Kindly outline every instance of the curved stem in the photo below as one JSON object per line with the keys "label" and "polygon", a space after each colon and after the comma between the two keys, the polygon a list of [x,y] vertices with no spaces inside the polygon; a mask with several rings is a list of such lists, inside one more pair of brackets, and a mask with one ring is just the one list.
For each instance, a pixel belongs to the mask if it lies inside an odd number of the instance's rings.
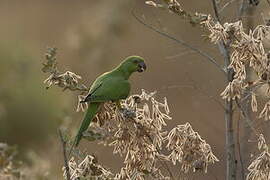
{"label": "curved stem", "polygon": [[182,40],[176,38],[162,31],[157,29],[153,26],[149,24],[148,24],[141,19],[135,15],[134,10],[131,11],[133,12],[131,12],[133,16],[137,21],[153,31],[158,33],[159,34],[180,44],[188,48],[204,57],[205,57],[206,61],[207,60],[214,65],[223,73],[225,73],[225,72],[222,66],[218,64],[216,60],[208,54],[197,48],[189,44]]}

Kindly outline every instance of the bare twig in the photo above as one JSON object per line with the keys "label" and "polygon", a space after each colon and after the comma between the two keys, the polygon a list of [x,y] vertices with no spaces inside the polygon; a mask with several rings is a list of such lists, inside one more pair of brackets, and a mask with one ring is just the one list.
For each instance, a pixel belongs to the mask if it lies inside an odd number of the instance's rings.
{"label": "bare twig", "polygon": [[215,18],[216,16],[216,20],[220,22],[219,12],[218,9],[217,5],[216,0],[212,0],[212,2]]}
{"label": "bare twig", "polygon": [[157,29],[153,26],[149,24],[148,24],[138,17],[136,15],[133,9],[132,12],[131,12],[133,16],[137,21],[153,31],[156,32],[161,35],[178,43],[188,48],[204,57],[210,62],[216,66],[222,73],[226,73],[225,72],[221,65],[218,64],[216,60],[205,52],[189,44],[182,40],[176,38],[162,31]]}
{"label": "bare twig", "polygon": [[226,105],[225,103],[226,108],[225,113],[226,131],[226,144],[227,166],[226,179],[229,180],[236,180],[236,173],[237,169],[236,162],[237,164],[235,153],[235,146],[234,137],[233,120],[232,101],[230,101],[226,100]]}
{"label": "bare twig", "polygon": [[247,91],[244,97],[242,99],[241,97],[241,102],[239,103],[242,103],[252,95],[252,91],[253,92],[260,88],[264,85],[268,83],[265,82],[259,82],[255,84],[250,86],[249,87],[247,90]]}
{"label": "bare twig", "polygon": [[176,58],[178,58],[182,56],[194,54],[196,52],[192,51],[190,51],[184,50],[186,51],[173,55],[172,55],[165,57],[165,59],[172,60]]}
{"label": "bare twig", "polygon": [[[237,170],[235,148],[233,122],[233,101],[225,100],[225,113],[226,133],[226,154],[227,156],[226,161],[227,165],[226,170],[226,179],[229,180],[236,180]],[[224,42],[225,41],[222,41],[218,43],[218,45],[219,49],[224,58],[224,62],[225,66],[227,69],[226,73],[227,75],[227,80],[228,82],[232,82],[233,78],[233,73],[234,75],[233,69],[230,68],[228,69],[230,62],[230,56],[228,48]],[[219,21],[219,15],[217,7],[216,0],[212,0],[213,7],[216,20]]]}
{"label": "bare twig", "polygon": [[62,131],[59,129],[58,130],[59,136],[62,144],[63,154],[64,161],[64,165],[65,167],[67,180],[71,180],[70,172],[69,169],[68,160],[66,154],[66,142],[63,137]]}
{"label": "bare twig", "polygon": [[245,180],[244,169],[244,164],[242,158],[241,148],[240,141],[240,130],[239,125],[240,127],[239,123],[241,119],[241,118],[240,114],[237,122],[237,145],[239,158],[241,170],[241,176],[242,180]]}
{"label": "bare twig", "polygon": [[242,2],[240,4],[238,18],[238,20],[242,20],[243,15],[246,8],[246,3],[244,3],[248,0],[242,0]]}
{"label": "bare twig", "polygon": [[214,97],[216,96],[211,95],[204,91],[200,87],[196,86],[196,82],[191,78],[190,77],[187,72],[185,77],[188,77],[188,81],[192,82],[192,84],[190,85],[177,85],[167,86],[166,89],[169,90],[167,89],[172,89],[189,88],[194,90],[206,97],[210,100],[211,100],[218,104],[223,111],[225,108],[223,104],[216,98]]}
{"label": "bare twig", "polygon": [[79,82],[81,78],[81,77],[73,72],[69,71],[64,72],[64,73],[59,71],[57,67],[57,63],[56,59],[57,49],[55,48],[48,48],[46,53],[45,56],[46,61],[47,62],[43,63],[42,71],[49,74],[49,77],[43,82],[48,85],[47,86],[46,89],[50,88],[53,85],[57,86],[63,89],[63,91],[68,90],[66,89],[73,91],[79,91],[83,93],[84,93],[88,92],[88,88],[83,84]]}
{"label": "bare twig", "polygon": [[228,2],[222,7],[220,9],[218,12],[219,14],[223,12],[221,11],[223,11],[230,5],[235,1],[237,0],[232,0]]}
{"label": "bare twig", "polygon": [[259,137],[260,133],[258,133],[256,129],[252,126],[252,122],[249,116],[240,103],[238,99],[235,100],[237,101],[235,101],[238,107],[242,113],[242,114],[251,130],[252,130],[257,137]]}
{"label": "bare twig", "polygon": [[267,3],[270,7],[270,0],[266,0]]}
{"label": "bare twig", "polygon": [[208,99],[213,101],[217,103],[221,108],[223,110],[225,109],[224,105],[216,98],[214,96],[207,94],[208,93],[204,91],[200,88],[195,85],[172,85],[174,86],[169,86],[165,88],[170,89],[179,88],[177,89],[184,88],[190,88],[198,92],[204,96],[206,96]]}
{"label": "bare twig", "polygon": [[268,5],[270,6],[270,0],[266,0]]}

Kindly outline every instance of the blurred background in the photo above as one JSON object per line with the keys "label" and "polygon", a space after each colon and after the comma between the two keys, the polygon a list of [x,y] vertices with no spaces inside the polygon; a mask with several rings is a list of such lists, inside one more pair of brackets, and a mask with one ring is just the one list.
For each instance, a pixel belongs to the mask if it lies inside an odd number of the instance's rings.
{"label": "blurred background", "polygon": [[[50,179],[62,179],[61,167],[63,162],[60,143],[57,132],[58,127],[65,126],[74,131],[79,125],[84,115],[82,112],[76,114],[77,93],[71,92],[62,92],[57,86],[46,90],[43,82],[47,76],[41,70],[45,52],[47,47],[58,47],[58,65],[61,71],[70,70],[82,76],[84,84],[90,85],[99,74],[111,69],[127,56],[135,54],[146,58],[148,70],[144,73],[135,75],[131,78],[132,84],[132,93],[140,93],[142,88],[148,91],[156,91],[160,99],[167,96],[173,120],[168,122],[167,128],[170,129],[178,124],[190,123],[197,132],[211,145],[214,152],[220,161],[209,168],[209,173],[205,175],[194,174],[192,179],[215,179],[212,177],[225,178],[225,163],[224,144],[225,140],[223,110],[217,101],[222,102],[219,95],[223,90],[226,84],[226,80],[223,74],[205,59],[192,51],[148,29],[137,21],[130,12],[133,8],[137,16],[180,39],[208,52],[222,64],[222,59],[215,45],[209,43],[203,36],[208,34],[200,28],[192,26],[174,14],[145,5],[143,0],[138,1],[116,0],[112,1],[70,0],[28,0],[24,1],[16,0],[0,0],[0,20],[1,24],[0,33],[0,142],[18,146],[21,157],[41,177],[46,176]],[[122,165],[121,158],[113,154],[108,148],[84,141],[81,146],[97,156],[102,164],[117,172]],[[181,3],[187,11],[212,14],[211,1],[182,0]],[[237,14],[238,1],[234,1],[224,12],[224,19],[234,21]],[[261,13],[266,2],[262,2],[257,8],[252,18],[256,19],[256,23],[262,23]]]}

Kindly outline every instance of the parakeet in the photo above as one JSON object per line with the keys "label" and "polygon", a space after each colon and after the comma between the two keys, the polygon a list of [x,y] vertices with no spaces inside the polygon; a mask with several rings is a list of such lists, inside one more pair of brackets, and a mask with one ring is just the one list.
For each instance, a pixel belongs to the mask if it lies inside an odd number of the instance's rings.
{"label": "parakeet", "polygon": [[111,71],[105,73],[99,76],[93,83],[91,87],[87,96],[82,102],[88,102],[89,105],[85,116],[82,122],[77,134],[75,138],[74,145],[77,147],[82,137],[83,132],[87,130],[92,120],[95,116],[98,111],[99,107],[101,103],[111,101],[115,102],[119,104],[119,100],[127,98],[130,92],[130,84],[128,80],[130,76],[133,72],[142,72],[146,70],[146,66],[145,62],[143,58],[138,56],[130,56],[125,59],[115,68]]}

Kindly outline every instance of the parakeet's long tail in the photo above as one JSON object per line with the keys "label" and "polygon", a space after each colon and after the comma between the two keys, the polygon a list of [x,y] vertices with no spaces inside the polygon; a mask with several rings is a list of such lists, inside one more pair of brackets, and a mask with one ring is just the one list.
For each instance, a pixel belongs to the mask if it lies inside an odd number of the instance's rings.
{"label": "parakeet's long tail", "polygon": [[74,146],[77,147],[82,137],[84,131],[86,131],[92,120],[96,114],[100,105],[100,103],[90,103],[85,116],[80,126],[80,128],[71,147],[70,150],[69,156],[70,155],[72,151]]}

